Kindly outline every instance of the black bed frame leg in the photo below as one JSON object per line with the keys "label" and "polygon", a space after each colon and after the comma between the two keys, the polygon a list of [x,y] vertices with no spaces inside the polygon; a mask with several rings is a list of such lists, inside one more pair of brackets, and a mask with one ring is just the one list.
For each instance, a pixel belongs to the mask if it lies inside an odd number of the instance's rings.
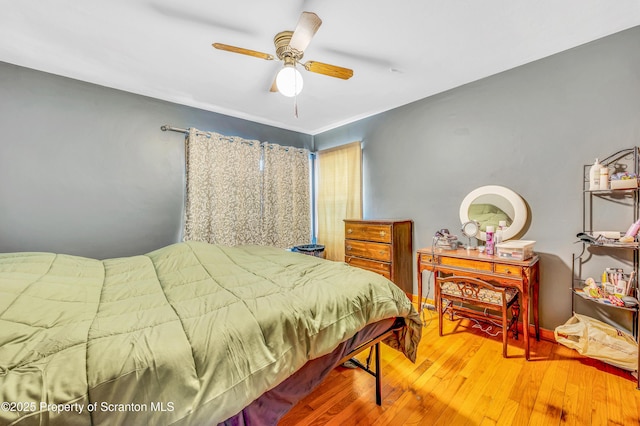
{"label": "black bed frame leg", "polygon": [[[375,388],[376,404],[381,407],[382,403],[382,393],[381,378],[382,378],[380,354],[380,343],[382,338],[374,343],[372,342],[361,350],[369,349],[369,353],[365,365],[356,358],[354,357],[348,358],[353,352],[341,361],[343,363],[349,361],[350,363],[372,375],[375,379]],[[375,369],[372,369],[370,364],[372,357],[375,364]]]}
{"label": "black bed frame leg", "polygon": [[375,379],[376,377],[376,404],[381,407],[381,381],[380,358],[380,350],[379,343],[375,343],[375,364],[376,374]]}

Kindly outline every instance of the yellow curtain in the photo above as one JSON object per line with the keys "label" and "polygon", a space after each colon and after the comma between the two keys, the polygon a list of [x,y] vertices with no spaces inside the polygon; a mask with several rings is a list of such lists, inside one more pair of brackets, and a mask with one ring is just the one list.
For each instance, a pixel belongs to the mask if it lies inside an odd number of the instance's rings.
{"label": "yellow curtain", "polygon": [[325,258],[331,260],[344,261],[344,248],[345,230],[344,219],[362,219],[362,154],[360,141],[317,152],[316,168],[317,182],[317,238],[318,244],[325,245]]}

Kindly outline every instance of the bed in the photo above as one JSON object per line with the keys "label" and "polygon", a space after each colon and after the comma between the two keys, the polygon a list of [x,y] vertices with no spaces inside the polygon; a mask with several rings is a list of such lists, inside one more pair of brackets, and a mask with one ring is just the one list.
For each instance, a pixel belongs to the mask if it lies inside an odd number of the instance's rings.
{"label": "bed", "polygon": [[197,242],[186,242],[171,245],[141,256],[101,260],[51,253],[12,253],[0,255],[0,424],[32,425],[164,424],[168,425],[237,424],[273,424],[299,399],[309,393],[327,372],[357,347],[384,334],[386,343],[414,362],[421,331],[420,317],[402,290],[381,276],[340,263],[274,248],[257,246],[226,247]]}

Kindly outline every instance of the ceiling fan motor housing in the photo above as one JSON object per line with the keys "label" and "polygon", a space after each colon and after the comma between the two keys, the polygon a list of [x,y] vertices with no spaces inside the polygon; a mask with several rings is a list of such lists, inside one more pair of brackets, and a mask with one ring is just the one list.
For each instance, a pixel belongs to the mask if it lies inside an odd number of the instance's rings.
{"label": "ceiling fan motor housing", "polygon": [[305,52],[292,48],[290,45],[290,41],[293,35],[293,31],[282,31],[274,36],[274,43],[276,50],[276,54],[279,59],[287,62],[285,58],[292,58],[296,62],[301,60]]}

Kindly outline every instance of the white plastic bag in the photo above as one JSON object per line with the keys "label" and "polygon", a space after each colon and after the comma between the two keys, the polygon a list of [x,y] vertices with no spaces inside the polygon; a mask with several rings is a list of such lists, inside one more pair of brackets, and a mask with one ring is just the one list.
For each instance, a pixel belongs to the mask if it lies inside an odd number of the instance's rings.
{"label": "white plastic bag", "polygon": [[579,314],[575,314],[565,324],[557,327],[554,332],[556,341],[570,348],[574,349],[584,356],[601,360],[609,364],[631,371],[638,371],[638,345],[632,336],[598,320]]}

